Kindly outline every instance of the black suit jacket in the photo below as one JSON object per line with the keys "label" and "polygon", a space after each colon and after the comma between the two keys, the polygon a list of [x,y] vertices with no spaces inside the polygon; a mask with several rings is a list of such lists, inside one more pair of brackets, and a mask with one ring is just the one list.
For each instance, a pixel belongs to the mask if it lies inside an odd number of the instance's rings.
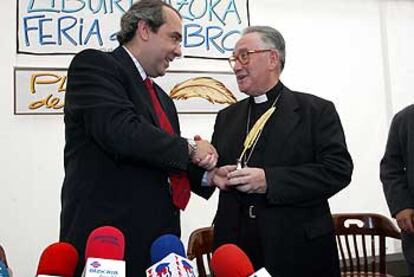
{"label": "black suit jacket", "polygon": [[385,195],[391,213],[394,217],[400,211],[407,208],[414,208],[414,105],[410,105],[395,115],[390,128],[385,153],[381,161],[380,168],[380,175]]}
{"label": "black suit jacket", "polygon": [[[332,103],[312,95],[294,92],[283,86],[276,112],[269,119],[254,151],[249,166],[264,168],[268,188],[264,208],[258,210],[257,220],[267,269],[273,277],[306,276],[339,276],[339,267],[332,220],[327,199],[349,184],[353,167],[352,161],[347,149],[340,120]],[[220,155],[219,165],[233,164],[240,154],[246,133],[246,125],[249,103],[246,99],[221,111],[216,120],[213,138],[213,142]],[[233,191],[220,191],[219,204],[215,220],[215,247],[227,243],[236,243],[239,232],[238,225],[241,209],[240,193]]]}
{"label": "black suit jacket", "polygon": [[81,257],[77,275],[83,266],[83,258],[86,240],[92,230],[103,225],[111,225],[117,227],[124,233],[126,240],[126,248],[127,276],[145,276],[144,271],[150,264],[149,251],[151,243],[162,234],[169,233],[180,235],[180,213],[172,204],[168,180],[168,172],[178,170],[187,170],[189,158],[187,141],[179,136],[180,132],[176,110],[172,101],[160,88],[156,86],[159,99],[177,135],[172,136],[157,127],[151,101],[142,79],[132,60],[124,48],[120,47],[110,53],[93,50],[85,50],[75,56],[69,68],[64,117],[66,142],[64,154],[65,177],[61,197],[62,204],[60,238],[75,245]]}

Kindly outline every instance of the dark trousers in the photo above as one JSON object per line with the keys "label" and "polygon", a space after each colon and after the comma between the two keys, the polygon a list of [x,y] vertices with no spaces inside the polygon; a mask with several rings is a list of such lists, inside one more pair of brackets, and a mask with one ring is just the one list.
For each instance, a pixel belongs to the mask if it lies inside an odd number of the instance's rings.
{"label": "dark trousers", "polygon": [[264,267],[264,259],[262,245],[262,240],[259,234],[259,230],[257,224],[257,219],[252,217],[254,217],[256,212],[256,207],[245,206],[247,207],[243,207],[240,220],[240,224],[238,241],[238,245],[247,255],[251,261],[254,267],[255,271],[259,270],[260,268]]}
{"label": "dark trousers", "polygon": [[412,234],[408,234],[403,232],[402,235],[402,244],[403,252],[407,265],[410,275],[410,276],[414,276],[414,235]]}

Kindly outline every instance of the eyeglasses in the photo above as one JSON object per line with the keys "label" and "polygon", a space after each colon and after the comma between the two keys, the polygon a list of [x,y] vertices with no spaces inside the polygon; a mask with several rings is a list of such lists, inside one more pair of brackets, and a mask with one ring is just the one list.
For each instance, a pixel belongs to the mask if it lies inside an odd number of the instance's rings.
{"label": "eyeglasses", "polygon": [[234,55],[228,58],[228,61],[232,69],[233,67],[234,69],[237,60],[243,65],[245,65],[249,63],[251,54],[260,53],[271,51],[274,49],[257,49],[259,50],[255,50],[243,51],[236,55]]}

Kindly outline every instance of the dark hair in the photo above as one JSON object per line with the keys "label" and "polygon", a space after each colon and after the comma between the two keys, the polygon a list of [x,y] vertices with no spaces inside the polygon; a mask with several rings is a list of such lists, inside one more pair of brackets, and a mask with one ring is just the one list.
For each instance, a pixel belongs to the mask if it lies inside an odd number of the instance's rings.
{"label": "dark hair", "polygon": [[254,33],[259,33],[262,41],[264,43],[268,46],[277,50],[279,54],[279,61],[281,65],[280,71],[281,70],[282,71],[284,67],[285,63],[286,54],[285,45],[285,41],[283,37],[279,31],[269,26],[251,26],[244,29],[243,34]]}
{"label": "dark hair", "polygon": [[129,9],[121,18],[120,26],[121,30],[117,34],[117,38],[118,42],[122,45],[132,40],[135,34],[139,21],[143,20],[148,23],[148,24],[152,32],[158,32],[159,27],[165,23],[165,20],[163,11],[163,7],[167,7],[173,10],[181,17],[181,15],[170,5],[160,0],[141,0],[134,3]]}

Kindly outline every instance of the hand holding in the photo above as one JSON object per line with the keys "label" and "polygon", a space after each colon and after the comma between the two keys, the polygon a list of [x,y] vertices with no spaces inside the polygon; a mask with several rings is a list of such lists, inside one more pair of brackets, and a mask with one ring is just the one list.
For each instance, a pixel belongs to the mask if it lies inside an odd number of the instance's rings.
{"label": "hand holding", "polygon": [[265,174],[264,170],[262,168],[244,167],[244,168],[230,172],[227,176],[229,180],[228,181],[228,186],[232,186],[236,189],[242,192],[249,193],[258,193],[263,194],[267,192],[267,186]]}
{"label": "hand holding", "polygon": [[194,139],[197,145],[197,149],[194,154],[193,152],[192,161],[193,163],[207,170],[211,170],[212,169],[216,166],[218,159],[218,154],[215,148],[208,141],[204,140],[198,135],[197,134],[194,138]]}
{"label": "hand holding", "polygon": [[398,225],[401,229],[401,230],[405,232],[414,234],[414,209],[408,208],[402,210],[396,214],[396,218]]}
{"label": "hand holding", "polygon": [[208,171],[213,170],[215,167],[217,163],[218,157],[212,154],[209,154],[205,156],[205,158],[200,160],[199,162],[195,163],[198,166],[203,168]]}
{"label": "hand holding", "polygon": [[220,189],[223,190],[227,190],[228,188],[228,180],[227,176],[228,174],[236,169],[236,165],[226,165],[228,166],[223,166],[219,168],[216,168],[211,171],[208,172],[208,176],[209,184],[212,186],[216,186]]}

